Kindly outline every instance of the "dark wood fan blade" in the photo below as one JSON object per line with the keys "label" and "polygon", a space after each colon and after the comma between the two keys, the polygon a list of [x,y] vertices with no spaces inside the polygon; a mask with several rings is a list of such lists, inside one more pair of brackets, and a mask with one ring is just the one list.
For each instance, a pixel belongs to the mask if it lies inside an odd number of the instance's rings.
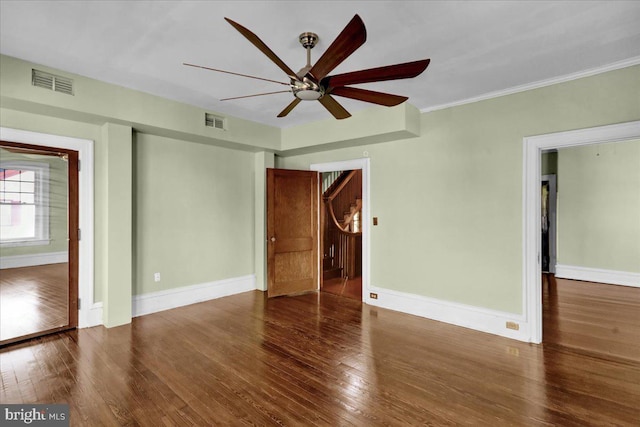
{"label": "dark wood fan blade", "polygon": [[246,98],[253,97],[268,95],[274,94],[291,92],[291,90],[287,90],[283,91],[278,91],[263,93],[249,95],[220,99],[220,101],[224,101],[231,100]]}
{"label": "dark wood fan blade", "polygon": [[225,17],[225,20],[231,24],[235,28],[270,59],[291,78],[296,78],[296,73],[287,66],[265,43],[251,31],[239,24],[235,22],[230,19]]}
{"label": "dark wood fan blade", "polygon": [[331,90],[331,95],[335,95],[372,103],[385,106],[394,106],[400,104],[408,99],[408,97],[367,90],[358,88],[346,87],[338,87]]}
{"label": "dark wood fan blade", "polygon": [[326,76],[356,50],[366,41],[366,30],[363,22],[357,13],[308,72],[318,81]]}
{"label": "dark wood fan blade", "polygon": [[354,84],[411,78],[415,77],[422,73],[430,63],[430,58],[422,60],[392,65],[351,72],[327,77],[322,80],[321,85],[327,89],[332,87],[334,88]]}
{"label": "dark wood fan blade", "polygon": [[284,85],[290,86],[290,83],[287,83],[273,80],[254,76],[239,73],[218,69],[187,63],[183,63],[183,65],[213,71],[235,75],[255,79],[276,83]]}
{"label": "dark wood fan blade", "polygon": [[352,115],[333,98],[330,95],[326,94],[318,100],[336,119],[344,119],[350,117]]}
{"label": "dark wood fan blade", "polygon": [[299,98],[294,98],[294,100],[282,111],[276,116],[280,118],[284,117],[290,113],[301,101]]}

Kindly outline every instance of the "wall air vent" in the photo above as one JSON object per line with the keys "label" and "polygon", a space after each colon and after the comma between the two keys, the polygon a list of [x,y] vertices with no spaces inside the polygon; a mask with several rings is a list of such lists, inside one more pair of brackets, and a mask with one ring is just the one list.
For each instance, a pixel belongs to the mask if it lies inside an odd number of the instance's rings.
{"label": "wall air vent", "polygon": [[208,127],[212,127],[218,129],[225,130],[226,128],[226,122],[225,118],[208,113],[205,113],[205,125]]}
{"label": "wall air vent", "polygon": [[73,95],[73,80],[60,76],[34,69],[32,69],[32,85],[43,88],[70,95]]}

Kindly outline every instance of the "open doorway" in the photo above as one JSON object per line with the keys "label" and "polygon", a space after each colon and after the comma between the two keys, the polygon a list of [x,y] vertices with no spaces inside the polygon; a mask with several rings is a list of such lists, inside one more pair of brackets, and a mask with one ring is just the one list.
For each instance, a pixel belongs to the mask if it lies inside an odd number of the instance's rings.
{"label": "open doorway", "polygon": [[[348,171],[344,176],[354,172],[351,178],[353,186],[360,187],[359,199],[349,203],[348,208],[341,211],[335,206],[333,210],[337,221],[341,216],[343,225],[345,221],[345,215],[350,225],[342,227],[355,232],[358,236],[348,237],[356,241],[355,246],[351,246],[352,250],[358,255],[353,264],[342,271],[338,270],[331,271],[333,265],[341,266],[333,260],[324,261],[324,253],[327,252],[329,258],[336,258],[338,254],[336,249],[331,247],[329,243],[324,243],[324,238],[320,238],[321,276],[325,269],[328,271],[326,284],[321,280],[321,290],[350,296],[360,301],[365,301],[369,291],[370,239],[369,174],[369,158],[358,159],[310,165],[310,169],[327,175],[329,181],[337,179],[343,172]],[[321,214],[329,211],[321,206],[320,210]],[[331,189],[326,196],[330,196],[333,191]],[[329,190],[330,184],[325,189]],[[321,224],[324,219],[320,218]],[[345,286],[345,275],[347,278]],[[351,204],[355,205],[352,209]]]}
{"label": "open doorway", "polygon": [[556,209],[556,173],[551,174],[546,174],[542,175],[541,190],[541,226],[542,230],[541,237],[541,253],[542,273],[548,273],[555,274],[555,268],[557,260]]}
{"label": "open doorway", "polygon": [[325,172],[321,174],[322,189],[321,191],[320,218],[321,278],[320,291],[362,301],[362,169]]}
{"label": "open doorway", "polygon": [[78,151],[2,141],[0,145],[0,266],[1,270],[0,289],[0,346],[58,331],[76,327],[78,323],[78,237],[72,230],[78,230],[79,215],[78,200]]}
{"label": "open doorway", "polygon": [[[542,231],[541,222],[541,161],[542,153],[546,150],[629,141],[640,139],[640,121],[620,124],[524,138],[524,213],[525,217],[524,226],[525,243],[524,248],[524,309],[530,329],[530,342],[541,343],[543,339],[543,304],[541,254],[541,239]],[[564,182],[558,181],[559,194],[565,191]],[[565,246],[558,245],[560,250]],[[597,272],[595,268],[590,273]]]}
{"label": "open doorway", "polygon": [[556,174],[563,190],[559,193],[558,230],[557,236],[561,249],[558,260],[547,269],[548,243],[556,233],[548,233],[549,239],[545,239],[545,231],[550,229],[550,209],[544,208],[554,200],[544,190],[552,188],[542,175],[542,220],[541,261],[543,293],[543,341],[545,345],[553,345],[604,357],[640,361],[640,343],[636,344],[633,337],[640,336],[640,288],[634,287],[633,279],[627,286],[615,279],[622,272],[640,272],[640,224],[638,220],[640,216],[640,140],[618,142],[556,149]]}

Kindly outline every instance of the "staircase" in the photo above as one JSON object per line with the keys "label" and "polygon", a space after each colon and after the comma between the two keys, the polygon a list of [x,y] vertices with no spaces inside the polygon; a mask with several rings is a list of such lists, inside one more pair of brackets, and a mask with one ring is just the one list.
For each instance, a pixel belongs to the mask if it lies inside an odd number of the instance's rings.
{"label": "staircase", "polygon": [[343,230],[351,232],[361,232],[361,226],[360,219],[362,207],[362,198],[356,198],[354,202],[350,204],[348,211],[344,212],[342,219],[338,219],[338,223],[341,225]]}
{"label": "staircase", "polygon": [[324,206],[322,218],[323,280],[335,278],[351,278],[360,276],[362,268],[362,233],[361,223],[362,201],[362,174],[361,170],[345,171],[333,176],[333,183],[325,183],[326,189],[323,193]]}

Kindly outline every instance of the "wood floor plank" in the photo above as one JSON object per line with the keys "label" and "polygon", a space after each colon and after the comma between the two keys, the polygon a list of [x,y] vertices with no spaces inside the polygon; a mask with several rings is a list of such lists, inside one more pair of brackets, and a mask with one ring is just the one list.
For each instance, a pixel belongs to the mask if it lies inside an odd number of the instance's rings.
{"label": "wood floor plank", "polygon": [[558,345],[593,354],[599,354],[607,357],[640,362],[640,288],[579,281],[556,278],[552,275],[544,274],[543,279],[543,341],[548,345]]}

